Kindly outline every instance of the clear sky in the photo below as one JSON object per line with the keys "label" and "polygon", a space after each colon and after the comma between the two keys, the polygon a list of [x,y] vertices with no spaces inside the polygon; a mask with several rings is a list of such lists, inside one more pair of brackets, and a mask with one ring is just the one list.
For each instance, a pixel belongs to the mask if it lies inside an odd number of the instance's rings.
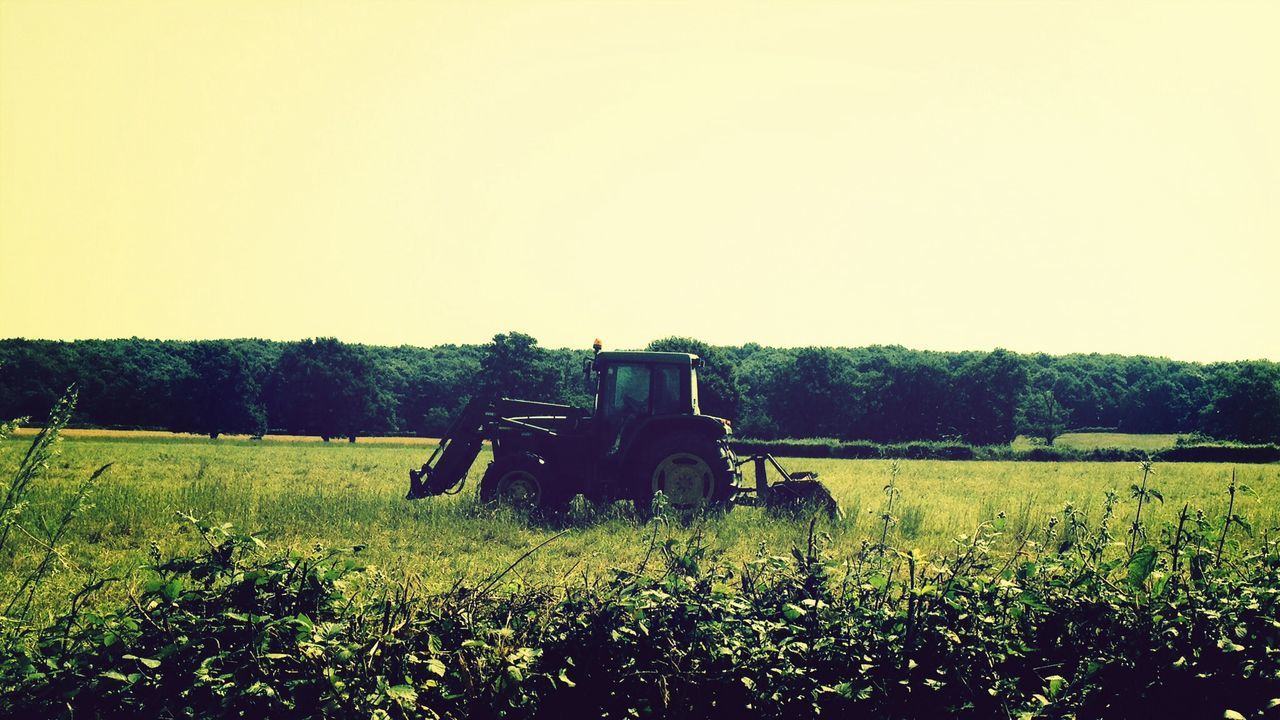
{"label": "clear sky", "polygon": [[169,2],[0,0],[0,337],[302,338],[322,335],[375,344],[483,342],[499,331],[522,330],[549,346],[585,347],[598,335],[616,349],[679,333],[718,344],[815,345],[901,344],[916,348],[1153,354],[1194,361],[1280,357],[1280,3],[794,2]]}

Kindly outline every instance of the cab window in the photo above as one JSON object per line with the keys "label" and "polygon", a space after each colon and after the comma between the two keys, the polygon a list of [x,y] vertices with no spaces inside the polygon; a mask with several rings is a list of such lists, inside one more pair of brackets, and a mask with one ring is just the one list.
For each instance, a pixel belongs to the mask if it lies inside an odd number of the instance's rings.
{"label": "cab window", "polygon": [[699,405],[698,392],[697,371],[695,367],[690,373],[690,390],[692,414],[697,415],[701,414]]}
{"label": "cab window", "polygon": [[652,400],[653,414],[657,415],[674,414],[680,414],[682,405],[681,398],[681,375],[680,368],[675,366],[658,366],[653,369],[652,380]]}
{"label": "cab window", "polygon": [[605,417],[615,417],[619,415],[637,415],[646,414],[649,409],[650,381],[650,371],[647,366],[619,364],[611,366],[606,370],[602,412]]}

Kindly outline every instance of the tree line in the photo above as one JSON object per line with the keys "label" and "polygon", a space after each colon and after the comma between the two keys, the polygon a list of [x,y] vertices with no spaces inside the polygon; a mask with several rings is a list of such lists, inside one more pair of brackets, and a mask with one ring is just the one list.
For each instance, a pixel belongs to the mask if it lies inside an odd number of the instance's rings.
{"label": "tree line", "polygon": [[[1091,428],[1137,433],[1192,433],[1247,442],[1280,442],[1280,364],[1264,361],[1200,364],[1152,357],[1088,354],[1056,356],[1007,352],[941,352],[910,350],[899,346],[774,348],[757,345],[711,346],[691,338],[666,338],[652,342],[646,349],[695,352],[708,361],[700,376],[701,411],[732,419],[738,434],[762,439],[820,437],[890,443],[917,440],[956,440],[978,445],[1006,443],[1021,432],[1050,442],[1065,430]],[[41,418],[70,384],[80,388],[79,425],[154,428],[203,434],[283,432],[333,438],[388,434],[439,436],[469,399],[481,393],[589,406],[581,365],[590,350],[546,349],[525,333],[500,333],[487,345],[367,346],[326,338],[289,342],[259,340],[165,341],[140,339],[64,341],[0,339],[0,416]]]}

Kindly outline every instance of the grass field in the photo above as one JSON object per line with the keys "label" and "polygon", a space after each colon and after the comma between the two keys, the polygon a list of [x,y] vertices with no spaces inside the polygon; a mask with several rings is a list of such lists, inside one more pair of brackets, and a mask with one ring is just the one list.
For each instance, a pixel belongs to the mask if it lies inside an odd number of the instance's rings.
{"label": "grass field", "polygon": [[[1059,446],[1085,450],[1101,448],[1134,449],[1154,452],[1174,447],[1180,435],[1176,434],[1089,433],[1066,433],[1055,439],[1055,446]],[[1042,445],[1043,439],[1034,441],[1026,436],[1019,436],[1013,443],[1014,449],[1029,449],[1038,443]]]}
{"label": "grass field", "polygon": [[[78,483],[103,464],[113,463],[92,494],[92,507],[75,520],[61,568],[41,589],[46,602],[65,597],[91,575],[130,578],[147,560],[153,541],[165,555],[193,550],[199,543],[178,513],[233,523],[273,544],[299,547],[365,545],[367,560],[394,573],[420,576],[429,588],[443,588],[459,580],[480,580],[500,571],[531,548],[567,528],[566,532],[507,576],[516,583],[557,583],[619,567],[637,567],[645,557],[652,528],[638,525],[624,504],[601,511],[578,505],[568,518],[551,524],[485,508],[475,501],[475,487],[489,457],[486,450],[474,464],[465,490],[458,495],[411,502],[404,500],[407,470],[424,462],[428,447],[386,443],[307,443],[71,435],[34,489],[27,517],[54,518]],[[1108,491],[1119,493],[1117,533],[1121,535],[1134,510],[1128,487],[1142,478],[1134,463],[1051,463],[900,461],[890,543],[936,555],[952,550],[952,540],[1003,512],[1008,519],[1003,545],[1011,549],[1023,535],[1041,533],[1049,518],[1070,503],[1096,523]],[[863,541],[879,542],[891,461],[797,460],[786,461],[790,470],[817,470],[846,511],[843,520],[818,523],[835,555],[855,553]],[[1224,513],[1232,465],[1159,464],[1150,482],[1166,499],[1142,510],[1148,529],[1173,520],[1185,502],[1215,518]],[[779,554],[806,542],[807,521],[776,519],[755,508],[739,508],[706,520],[703,526],[714,548],[732,560],[751,558],[762,546]],[[1237,499],[1237,510],[1259,531],[1280,526],[1280,466],[1241,465],[1235,471],[1252,492]],[[34,542],[17,542],[18,555],[2,564],[1,588],[29,569],[40,549]],[[4,443],[0,469],[9,477],[28,441],[14,437]],[[693,530],[675,527],[677,537]]]}
{"label": "grass field", "polygon": [[[406,470],[423,462],[427,446],[383,443],[320,443],[83,435],[67,438],[29,489],[16,526],[0,522],[0,715],[19,717],[652,717],[1096,717],[1262,717],[1280,688],[1275,641],[1280,578],[1275,538],[1280,520],[1280,464],[1238,466],[1189,463],[1158,465],[1145,486],[1149,503],[1139,507],[1129,488],[1144,479],[1139,463],[835,460],[793,460],[791,470],[818,470],[847,511],[843,519],[778,518],[744,507],[683,522],[666,517],[642,526],[622,504],[596,511],[580,503],[569,516],[539,521],[477,504],[474,489],[489,456],[483,452],[460,495],[412,502],[403,499]],[[110,461],[86,508],[67,525],[65,509],[88,477]],[[28,443],[21,437],[0,443],[0,472],[10,478]],[[1235,495],[1233,531],[1220,546],[1232,471],[1249,492]],[[1145,535],[1129,548],[1126,530],[1140,507]],[[1172,530],[1183,504],[1203,510]],[[889,517],[884,486],[897,488]]]}
{"label": "grass field", "polygon": [[[206,434],[180,433],[161,430],[119,430],[95,428],[66,428],[60,431],[61,435],[68,438],[140,440],[201,440],[208,439]],[[385,444],[398,445],[431,446],[437,443],[437,439],[411,436],[398,436],[394,437],[359,437],[358,442],[365,444]],[[294,442],[323,443],[323,439],[317,436],[283,435],[267,434],[260,440],[264,442]],[[22,427],[15,430],[13,438],[33,438],[39,431],[39,427]],[[243,434],[224,434],[219,437],[224,441],[250,441],[253,437]],[[345,438],[338,438],[330,442],[343,442]]]}

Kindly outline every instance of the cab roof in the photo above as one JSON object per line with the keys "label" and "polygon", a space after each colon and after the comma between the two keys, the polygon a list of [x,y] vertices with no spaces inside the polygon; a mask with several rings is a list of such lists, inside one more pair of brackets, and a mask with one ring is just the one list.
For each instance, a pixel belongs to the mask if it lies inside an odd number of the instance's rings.
{"label": "cab roof", "polygon": [[686,353],[664,352],[628,351],[609,351],[599,353],[596,357],[597,362],[614,363],[646,363],[679,364],[687,367],[701,365],[701,360],[697,355]]}

